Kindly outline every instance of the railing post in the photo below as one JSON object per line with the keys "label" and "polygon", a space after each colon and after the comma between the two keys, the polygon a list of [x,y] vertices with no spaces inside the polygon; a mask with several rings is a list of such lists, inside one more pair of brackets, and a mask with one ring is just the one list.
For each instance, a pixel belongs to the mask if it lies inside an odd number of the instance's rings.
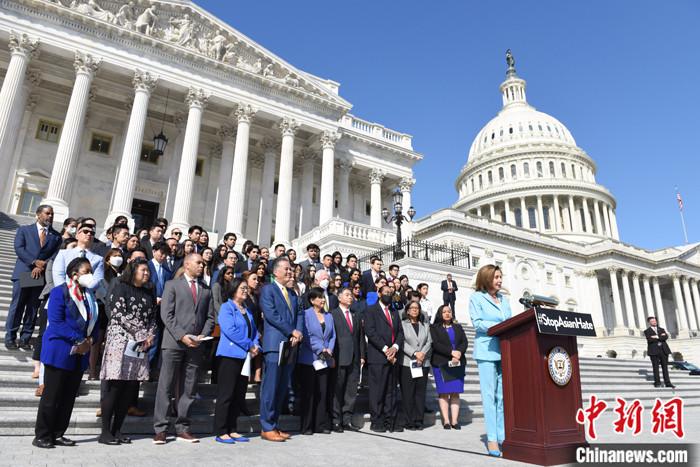
{"label": "railing post", "polygon": [[451,265],[453,266],[455,265],[454,252],[454,247],[452,247],[450,248],[451,260]]}

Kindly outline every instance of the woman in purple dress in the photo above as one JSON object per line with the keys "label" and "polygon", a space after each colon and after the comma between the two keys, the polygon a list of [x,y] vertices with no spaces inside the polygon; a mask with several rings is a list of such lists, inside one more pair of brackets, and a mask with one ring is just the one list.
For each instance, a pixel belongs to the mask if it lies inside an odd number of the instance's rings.
{"label": "woman in purple dress", "polygon": [[459,394],[463,392],[466,360],[465,354],[468,346],[468,341],[463,329],[453,318],[453,312],[449,305],[442,305],[438,309],[431,327],[432,349],[431,363],[437,391],[439,398],[439,406],[444,429],[460,429],[458,418],[459,414],[460,402]]}

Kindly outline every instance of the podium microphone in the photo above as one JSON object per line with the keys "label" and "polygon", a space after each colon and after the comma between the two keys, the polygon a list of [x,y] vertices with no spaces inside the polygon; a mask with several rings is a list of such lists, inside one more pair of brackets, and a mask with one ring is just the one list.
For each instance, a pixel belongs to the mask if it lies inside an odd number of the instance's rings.
{"label": "podium microphone", "polygon": [[533,295],[527,292],[523,296],[519,301],[523,306],[527,308],[531,308],[536,306],[555,307],[559,304],[557,298],[538,295]]}

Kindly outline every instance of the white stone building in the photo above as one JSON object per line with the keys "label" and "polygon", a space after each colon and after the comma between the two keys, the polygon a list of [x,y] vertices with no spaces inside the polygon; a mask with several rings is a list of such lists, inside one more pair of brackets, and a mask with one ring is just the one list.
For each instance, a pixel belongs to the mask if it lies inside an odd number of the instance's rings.
{"label": "white stone building", "polygon": [[[197,223],[210,231],[212,242],[229,230],[264,244],[279,241],[294,245],[300,253],[312,240],[328,251],[369,253],[383,249],[386,264],[393,258],[386,248],[397,236],[382,219],[381,208],[391,206],[393,189],[400,189],[404,208],[410,207],[414,164],[423,157],[412,149],[412,137],[351,115],[351,104],[339,96],[339,83],[301,71],[192,3],[184,0],[122,2],[103,0],[0,0],[0,42],[9,43],[9,50],[0,52],[0,168],[0,211],[29,215],[42,200],[56,207],[57,219],[90,213],[107,226],[119,214],[129,215],[141,226],[162,215],[181,228]],[[697,244],[650,252],[621,242],[615,215],[616,199],[595,180],[596,166],[560,121],[531,107],[526,100],[525,81],[517,76],[512,57],[502,86],[503,108],[476,136],[455,185],[459,196],[456,204],[404,225],[406,257],[396,261],[413,282],[429,282],[434,303],[441,303],[440,282],[449,271],[458,282],[457,317],[468,321],[467,305],[475,272],[481,264],[494,263],[504,268],[506,290],[514,310],[520,310],[517,300],[525,291],[556,296],[563,308],[592,314],[599,337],[579,340],[582,355],[595,356],[614,349],[620,357],[643,357],[647,345],[640,335],[647,315],[656,314],[673,336],[670,346],[690,360],[700,361],[699,329],[700,297],[700,257]],[[154,137],[162,132],[169,139],[163,155],[154,152]]]}

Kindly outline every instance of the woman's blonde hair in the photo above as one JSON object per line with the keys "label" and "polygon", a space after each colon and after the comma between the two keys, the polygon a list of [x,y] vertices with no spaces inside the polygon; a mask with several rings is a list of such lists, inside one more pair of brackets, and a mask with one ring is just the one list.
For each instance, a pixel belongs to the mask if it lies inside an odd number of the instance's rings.
{"label": "woman's blonde hair", "polygon": [[488,292],[492,285],[496,271],[501,271],[500,267],[495,265],[489,264],[481,267],[477,273],[476,279],[475,290],[481,292]]}

